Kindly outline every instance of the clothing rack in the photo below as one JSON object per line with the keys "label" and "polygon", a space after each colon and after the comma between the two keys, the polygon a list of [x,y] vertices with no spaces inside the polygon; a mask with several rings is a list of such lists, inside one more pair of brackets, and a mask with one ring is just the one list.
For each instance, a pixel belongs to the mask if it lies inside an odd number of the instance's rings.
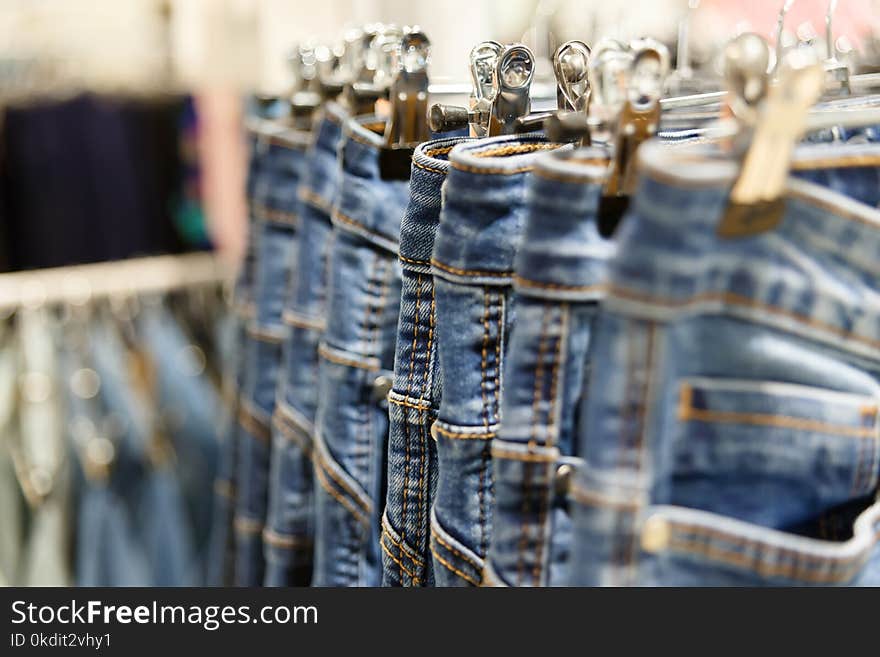
{"label": "clothing rack", "polygon": [[157,293],[230,281],[232,269],[213,253],[194,253],[182,255],[165,255],[91,264],[0,274],[0,311],[7,313],[20,308],[30,308],[60,303],[82,305],[94,299],[133,294]]}

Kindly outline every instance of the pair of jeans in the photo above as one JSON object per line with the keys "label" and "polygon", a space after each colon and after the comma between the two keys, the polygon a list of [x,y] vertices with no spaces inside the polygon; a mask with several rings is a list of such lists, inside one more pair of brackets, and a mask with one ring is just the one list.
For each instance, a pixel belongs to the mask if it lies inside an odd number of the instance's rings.
{"label": "pair of jeans", "polygon": [[[145,349],[153,362],[155,371],[155,398],[159,405],[155,411],[176,451],[177,475],[184,495],[194,543],[200,566],[206,565],[212,516],[211,497],[205,494],[211,489],[216,477],[219,457],[217,418],[223,418],[223,404],[217,387],[207,374],[204,350],[195,343],[171,312],[156,301],[153,305],[144,304],[137,326]],[[203,583],[207,574],[206,568],[200,568],[198,583]]]}
{"label": "pair of jeans", "polygon": [[344,114],[339,106],[331,103],[325,106],[315,128],[313,140],[305,157],[298,191],[299,205],[299,220],[292,258],[296,268],[288,286],[282,317],[288,335],[282,347],[282,360],[273,419],[273,444],[269,525],[264,532],[267,553],[277,565],[267,572],[266,584],[306,586],[310,583],[313,563],[314,521],[313,473],[311,459],[317,398],[318,346],[325,319],[327,264],[331,233],[330,211],[338,180],[336,154]]}
{"label": "pair of jeans", "polygon": [[514,313],[512,302],[513,265],[525,223],[527,178],[541,153],[560,147],[535,134],[484,139],[462,144],[451,151],[439,225],[432,254],[432,271],[436,301],[436,341],[444,383],[438,418],[432,426],[439,464],[439,476],[430,519],[430,539],[435,581],[438,586],[477,585],[482,582],[484,562],[490,541],[493,498],[491,446],[501,420],[502,366]]}
{"label": "pair of jeans", "polygon": [[401,277],[397,253],[400,224],[408,199],[408,182],[380,178],[380,155],[384,144],[383,123],[370,116],[346,120],[340,153],[342,172],[332,217],[334,229],[330,248],[325,330],[319,348],[318,402],[313,450],[316,504],[314,586],[377,586],[381,581],[379,542],[381,506],[384,500],[388,413],[385,399],[390,388],[400,299]]}
{"label": "pair of jeans", "polygon": [[597,215],[609,158],[604,150],[594,148],[550,153],[537,160],[527,187],[525,229],[514,264],[516,323],[512,329],[503,374],[501,425],[492,446],[495,499],[490,546],[483,583],[513,586],[565,585],[568,581],[571,524],[563,491],[575,461],[574,438],[578,403],[586,394],[583,377],[590,368],[587,353],[598,308],[605,289],[608,263],[614,253],[613,243],[600,234]]}
{"label": "pair of jeans", "polygon": [[254,194],[259,176],[262,147],[260,139],[260,121],[255,115],[248,119],[246,138],[248,157],[245,192],[248,210],[248,228],[244,255],[235,279],[232,298],[233,346],[227,357],[232,360],[231,375],[227,380],[229,388],[229,421],[223,434],[217,478],[214,484],[214,512],[208,570],[208,584],[214,586],[230,585],[234,583],[235,573],[235,538],[234,525],[237,475],[239,458],[238,449],[241,429],[238,422],[240,403],[244,389],[246,326],[253,318],[253,291],[255,239],[253,211]]}
{"label": "pair of jeans", "polygon": [[[307,140],[302,133],[288,128],[277,122],[264,122],[261,140],[265,145],[254,190],[254,263],[253,296],[254,316],[246,328],[244,392],[239,411],[240,423],[235,525],[236,541],[235,582],[239,585],[252,586],[263,585],[268,565],[264,553],[263,532],[268,514],[271,443],[271,419],[274,409],[281,348],[287,333],[281,320],[284,297],[290,276],[291,256],[297,217],[297,188]],[[275,561],[273,557],[269,572],[270,578],[275,579]]]}
{"label": "pair of jeans", "polygon": [[97,382],[92,391],[84,394],[77,388],[69,397],[72,414],[69,425],[75,443],[89,458],[89,441],[104,440],[113,444],[112,459],[98,476],[85,460],[78,512],[77,579],[81,586],[194,586],[202,579],[183,492],[172,460],[157,454],[149,402],[131,370],[127,365],[130,355],[114,322],[105,317],[88,330],[87,361],[80,353],[68,354],[68,372],[72,375],[79,369],[91,369]]}
{"label": "pair of jeans", "polygon": [[[729,193],[738,168],[707,148],[665,149],[651,141],[640,148],[641,180],[633,206],[618,232],[618,251],[610,266],[608,289],[591,343],[590,391],[581,410],[578,437],[582,463],[570,491],[574,530],[572,583],[579,585],[779,585],[880,584],[880,505],[876,499],[880,452],[880,298],[877,293],[877,257],[880,252],[880,212],[827,187],[793,178],[787,183],[782,216],[728,213]],[[845,181],[857,168],[880,166],[880,151],[831,145],[820,165]]]}
{"label": "pair of jeans", "polygon": [[436,449],[429,430],[438,414],[444,380],[437,357],[435,294],[430,260],[439,223],[442,187],[449,169],[448,153],[457,145],[470,140],[460,136],[429,141],[418,146],[413,154],[410,183],[410,200],[401,222],[399,256],[402,272],[402,287],[392,390],[389,395],[388,487],[382,525],[383,584],[387,586],[432,586],[434,581],[428,541],[430,529],[430,508],[435,494],[438,468]]}

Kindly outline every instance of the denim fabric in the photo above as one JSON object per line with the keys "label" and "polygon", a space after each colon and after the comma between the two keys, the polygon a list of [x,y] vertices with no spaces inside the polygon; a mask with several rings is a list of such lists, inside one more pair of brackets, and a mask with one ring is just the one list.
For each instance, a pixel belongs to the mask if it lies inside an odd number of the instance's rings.
{"label": "denim fabric", "polygon": [[589,370],[587,351],[599,302],[604,292],[608,262],[615,250],[611,242],[600,235],[596,215],[609,160],[605,151],[596,148],[554,153],[538,158],[527,188],[525,231],[515,262],[514,280],[516,323],[511,332],[503,374],[502,412],[499,432],[492,445],[495,498],[492,534],[484,582],[517,586],[567,585],[571,527],[564,496],[557,492],[572,466],[576,408],[584,394],[584,372]]}
{"label": "denim fabric", "polygon": [[147,403],[133,381],[131,371],[125,366],[128,354],[112,323],[104,320],[91,330],[90,351],[100,383],[97,401],[71,396],[72,415],[71,428],[82,433],[79,438],[104,437],[114,444],[114,458],[104,478],[86,476],[79,506],[77,561],[76,569],[79,586],[193,586],[201,580],[196,553],[181,487],[170,461],[157,456]]}
{"label": "denim fabric", "polygon": [[[222,417],[222,403],[219,391],[205,371],[204,353],[194,344],[171,313],[160,305],[153,307],[145,305],[138,323],[139,336],[154,365],[156,376],[155,398],[159,405],[155,411],[160,418],[176,452],[177,473],[186,503],[186,510],[200,566],[206,565],[210,530],[212,519],[212,500],[205,492],[211,490],[217,473],[218,461],[217,419]],[[198,582],[202,585],[207,574],[206,568],[200,568]]]}
{"label": "denim fabric", "polygon": [[[574,529],[573,584],[709,585],[880,584],[880,506],[875,498],[880,458],[877,405],[880,400],[880,303],[876,288],[880,233],[880,212],[825,187],[791,178],[787,185],[784,214],[779,223],[737,222],[724,214],[735,171],[731,162],[702,155],[707,149],[664,150],[652,141],[640,149],[642,179],[633,207],[618,233],[618,250],[610,269],[608,290],[592,340],[590,390],[579,417],[579,455],[585,460],[570,491]],[[832,146],[825,167],[842,164],[836,175],[847,177],[848,146]],[[873,149],[873,166],[880,166],[880,151]],[[869,153],[859,149],[864,167]]]}
{"label": "denim fabric", "polygon": [[313,472],[311,458],[317,396],[318,344],[324,323],[327,261],[331,233],[330,210],[337,182],[336,150],[341,134],[342,113],[339,107],[331,104],[325,108],[315,130],[313,141],[305,158],[298,194],[299,222],[292,257],[297,267],[288,287],[282,317],[287,333],[282,350],[282,360],[273,419],[273,445],[269,523],[264,533],[267,558],[270,563],[265,584],[306,586],[310,583],[313,559],[314,519]]}
{"label": "denim fabric", "polygon": [[502,366],[509,329],[514,319],[511,301],[514,259],[524,226],[527,175],[540,153],[559,147],[536,134],[485,139],[461,144],[450,153],[450,168],[443,194],[443,204],[432,256],[432,270],[435,280],[437,349],[445,383],[437,421],[432,426],[439,463],[439,476],[431,517],[431,547],[436,585],[442,586],[480,584],[490,537],[493,496],[490,448],[501,416]]}
{"label": "denim fabric", "polygon": [[430,509],[436,489],[437,471],[436,447],[430,436],[430,428],[436,418],[440,403],[443,383],[442,372],[439,367],[435,336],[435,295],[430,261],[441,210],[441,189],[449,168],[448,153],[458,144],[470,140],[460,137],[434,140],[422,144],[415,150],[411,172],[409,204],[401,222],[399,255],[402,271],[402,288],[392,391],[389,395],[388,489],[382,522],[383,584],[387,586],[432,586],[434,581],[429,547]]}
{"label": "denim fabric", "polygon": [[264,582],[266,566],[262,536],[268,509],[271,442],[271,418],[274,410],[276,386],[281,358],[281,346],[286,334],[281,318],[285,292],[289,281],[297,206],[297,185],[307,143],[302,134],[275,123],[264,123],[266,147],[254,188],[255,268],[253,286],[254,317],[248,326],[245,347],[244,397],[240,403],[239,460],[236,493],[236,555],[235,580],[238,585],[256,586]]}
{"label": "denim fabric", "polygon": [[259,121],[252,117],[247,124],[246,139],[248,151],[248,163],[246,179],[246,197],[248,209],[248,226],[244,256],[235,280],[232,302],[234,329],[234,349],[226,355],[232,362],[233,373],[229,392],[230,406],[229,420],[223,434],[217,478],[214,484],[214,509],[207,581],[212,587],[234,584],[235,556],[235,539],[234,524],[237,474],[239,457],[238,450],[241,429],[238,422],[240,403],[244,389],[246,326],[253,318],[253,284],[255,265],[255,234],[253,205],[263,147],[260,138]]}
{"label": "denim fabric", "polygon": [[323,586],[377,586],[381,580],[379,549],[380,514],[385,492],[385,470],[388,416],[385,399],[391,379],[401,287],[397,247],[400,224],[408,198],[408,181],[381,181],[379,173],[379,155],[384,139],[369,128],[383,129],[372,117],[346,121],[341,149],[342,175],[333,214],[334,234],[330,250],[325,331],[319,349],[318,403],[313,451],[316,508],[314,585]]}
{"label": "denim fabric", "polygon": [[221,352],[224,363],[223,382],[223,397],[224,401],[217,468],[217,475],[213,484],[214,498],[209,549],[207,559],[207,586],[231,586],[234,580],[235,538],[233,529],[235,505],[235,483],[237,460],[239,399],[244,371],[244,349],[246,320],[235,310],[227,318],[232,335],[229,342]]}

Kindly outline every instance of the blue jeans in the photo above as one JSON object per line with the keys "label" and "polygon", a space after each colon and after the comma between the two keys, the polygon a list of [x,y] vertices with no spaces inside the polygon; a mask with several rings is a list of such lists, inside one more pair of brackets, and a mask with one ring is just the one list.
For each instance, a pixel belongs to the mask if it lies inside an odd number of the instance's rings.
{"label": "blue jeans", "polygon": [[299,222],[292,257],[296,267],[287,290],[282,319],[287,331],[287,337],[282,347],[282,356],[272,428],[273,442],[269,520],[264,536],[268,566],[266,585],[307,586],[311,580],[313,558],[314,514],[313,472],[311,458],[317,396],[318,346],[325,319],[327,262],[331,233],[330,208],[337,184],[336,150],[341,134],[342,113],[338,106],[330,104],[324,110],[315,130],[314,139],[305,157],[299,189]]}
{"label": "blue jeans", "polygon": [[442,393],[443,379],[438,360],[436,336],[435,296],[430,260],[439,223],[442,186],[449,168],[448,154],[455,145],[469,140],[461,137],[434,140],[421,144],[414,153],[410,182],[410,201],[401,223],[399,257],[402,270],[402,288],[392,391],[389,395],[388,487],[382,525],[383,584],[387,586],[433,586],[433,571],[429,549],[430,509],[436,488],[438,464],[435,445],[430,436],[430,428],[436,418]]}
{"label": "blue jeans", "polygon": [[[218,466],[217,418],[222,416],[222,404],[219,391],[208,377],[200,358],[199,348],[184,332],[172,314],[162,306],[151,307],[145,304],[138,320],[138,328],[145,349],[154,364],[156,380],[156,398],[162,414],[164,428],[176,451],[177,475],[186,500],[193,539],[200,566],[206,565],[212,514],[212,499],[206,492],[212,489]],[[205,581],[206,569],[201,567],[197,581],[201,584]]]}
{"label": "blue jeans", "polygon": [[515,586],[565,585],[568,581],[571,524],[562,489],[573,464],[576,409],[585,392],[583,378],[590,365],[586,356],[599,303],[604,293],[608,262],[615,250],[611,242],[599,234],[597,211],[607,168],[607,155],[595,148],[552,153],[538,159],[527,188],[524,236],[516,258],[514,279],[516,323],[511,333],[503,374],[502,415],[497,437],[492,446],[495,498],[492,533],[484,583]]}
{"label": "blue jeans", "polygon": [[254,586],[263,584],[266,568],[262,536],[268,510],[271,426],[282,343],[287,335],[281,317],[285,293],[290,275],[291,253],[297,216],[297,184],[307,142],[300,133],[266,122],[260,137],[265,146],[254,191],[252,209],[254,216],[254,274],[252,292],[254,315],[246,328],[244,388],[239,410],[240,423],[235,527],[236,539],[235,583],[239,585]]}
{"label": "blue jeans", "polygon": [[[784,213],[777,222],[765,216],[751,222],[726,211],[735,165],[701,156],[702,149],[665,149],[651,141],[640,148],[642,178],[635,202],[618,233],[618,250],[610,268],[608,289],[591,343],[589,395],[584,398],[578,432],[579,454],[584,460],[570,492],[574,530],[572,583],[580,585],[727,585],[880,584],[880,506],[875,498],[880,458],[877,403],[880,398],[880,303],[876,291],[876,255],[880,246],[879,212],[827,188],[791,178],[787,187]],[[844,178],[853,173],[852,147],[831,145],[821,166]],[[880,165],[880,151],[874,148],[871,166]]]}
{"label": "blue jeans", "polygon": [[559,147],[534,134],[487,139],[461,144],[451,152],[443,206],[432,256],[436,303],[436,341],[444,383],[438,418],[432,427],[439,463],[437,490],[431,514],[431,548],[436,585],[480,585],[492,529],[493,490],[491,464],[491,444],[498,431],[501,415],[502,365],[514,311],[511,303],[514,259],[525,225],[527,177],[540,153]]}
{"label": "blue jeans", "polygon": [[113,459],[103,476],[85,472],[78,511],[77,584],[83,586],[195,586],[203,580],[180,482],[170,460],[155,457],[149,401],[137,387],[125,365],[128,355],[115,326],[110,321],[103,321],[88,330],[88,360],[84,362],[79,354],[68,353],[67,371],[71,373],[82,367],[94,368],[100,382],[98,395],[87,399],[71,394],[69,398],[73,438],[81,449],[93,438],[107,438],[114,446]]}
{"label": "blue jeans", "polygon": [[341,149],[342,175],[333,214],[334,232],[330,249],[325,331],[319,349],[318,401],[313,451],[316,508],[314,585],[323,586],[375,586],[380,583],[379,526],[385,487],[385,455],[388,427],[387,394],[393,365],[401,282],[397,246],[400,224],[409,195],[407,182],[381,180],[379,173],[379,157],[384,139],[370,128],[381,130],[383,125],[368,117],[346,121]]}

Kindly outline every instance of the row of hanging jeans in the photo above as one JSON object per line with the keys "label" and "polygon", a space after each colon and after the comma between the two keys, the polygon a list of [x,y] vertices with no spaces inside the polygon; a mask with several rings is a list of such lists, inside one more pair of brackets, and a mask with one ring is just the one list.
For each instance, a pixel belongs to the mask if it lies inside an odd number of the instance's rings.
{"label": "row of hanging jeans", "polygon": [[237,287],[239,421],[228,433],[217,484],[214,584],[349,586],[768,585],[880,583],[880,504],[876,501],[880,468],[880,305],[876,263],[880,254],[880,155],[871,130],[817,136],[797,149],[780,219],[753,224],[725,213],[737,166],[698,131],[657,137],[639,148],[639,183],[622,218],[604,201],[609,149],[552,143],[539,133],[486,138],[442,137],[416,147],[409,182],[382,178],[383,122],[376,117],[347,117],[339,105],[327,103],[311,133],[293,130],[278,120],[255,120],[249,128],[251,239]]}
{"label": "row of hanging jeans", "polygon": [[213,503],[210,488],[217,475],[218,427],[227,411],[219,386],[220,374],[211,367],[223,346],[231,343],[223,300],[212,291],[176,292],[167,298],[134,296],[113,302],[96,300],[88,305],[21,307],[0,324],[0,486],[3,490],[0,517],[0,580],[8,585],[153,586],[203,585],[206,581]]}

